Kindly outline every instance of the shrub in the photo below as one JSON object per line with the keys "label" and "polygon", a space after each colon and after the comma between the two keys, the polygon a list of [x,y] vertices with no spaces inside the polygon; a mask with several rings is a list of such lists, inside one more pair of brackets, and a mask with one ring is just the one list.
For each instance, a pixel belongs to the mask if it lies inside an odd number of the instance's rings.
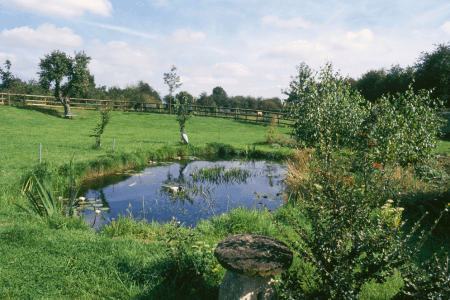
{"label": "shrub", "polygon": [[[289,171],[291,178],[296,178],[296,196],[292,199],[290,208],[283,210],[285,223],[290,224],[290,232],[275,220],[290,246],[302,260],[301,267],[282,276],[282,285],[286,286],[283,293],[297,299],[358,299],[365,285],[373,282],[384,283],[399,270],[404,281],[423,282],[419,290],[424,295],[433,290],[436,285],[430,279],[437,278],[439,284],[446,284],[448,276],[435,273],[418,278],[415,274],[416,266],[415,259],[422,246],[444,213],[442,210],[432,229],[416,234],[420,225],[420,220],[405,234],[405,223],[401,221],[403,208],[396,206],[393,200],[386,200],[396,189],[390,186],[390,174],[377,166],[371,166],[375,169],[369,173],[369,178],[362,176],[358,178],[350,172],[349,165],[343,165],[344,159],[329,160],[324,169],[321,165],[310,162],[304,154],[299,155],[301,167]],[[412,287],[405,286],[404,293],[412,293]],[[364,187],[365,179],[370,186]],[[301,169],[305,175],[300,177]],[[440,268],[445,268],[445,264],[441,264]],[[413,240],[412,236],[419,237]]]}
{"label": "shrub", "polygon": [[430,158],[432,149],[436,147],[436,137],[445,120],[434,112],[443,104],[437,102],[433,102],[430,98],[431,91],[420,91],[415,95],[411,84],[408,90],[403,94],[399,94],[394,97],[388,96],[384,96],[378,100],[374,106],[369,106],[370,113],[361,125],[359,133],[359,140],[361,150],[368,154],[371,160],[379,163],[396,162],[402,165],[409,163],[415,163],[426,160]]}
{"label": "shrub", "polygon": [[290,83],[290,91],[285,91],[290,96],[285,106],[289,111],[289,117],[295,119],[293,127],[293,135],[307,147],[315,147],[322,153],[327,154],[332,150],[337,148],[341,144],[352,144],[358,133],[358,127],[366,116],[366,112],[363,108],[365,102],[358,92],[353,90],[347,80],[337,73],[333,73],[332,63],[327,63],[325,67],[321,70],[316,80],[316,75],[312,75],[311,70],[304,63],[297,67],[299,71],[300,75]]}

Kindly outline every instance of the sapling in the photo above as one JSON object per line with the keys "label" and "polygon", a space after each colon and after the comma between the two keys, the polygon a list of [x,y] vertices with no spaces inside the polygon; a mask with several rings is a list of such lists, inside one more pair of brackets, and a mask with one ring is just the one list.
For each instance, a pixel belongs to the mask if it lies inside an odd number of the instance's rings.
{"label": "sapling", "polygon": [[111,116],[110,115],[111,109],[108,109],[101,111],[101,119],[94,130],[94,134],[90,135],[91,137],[95,137],[99,148],[101,147],[101,139],[105,128],[109,121]]}

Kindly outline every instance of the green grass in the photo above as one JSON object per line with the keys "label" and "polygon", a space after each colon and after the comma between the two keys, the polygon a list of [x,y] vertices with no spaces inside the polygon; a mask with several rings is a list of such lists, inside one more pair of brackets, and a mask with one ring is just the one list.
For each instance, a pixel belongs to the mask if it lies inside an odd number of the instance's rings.
{"label": "green grass", "polygon": [[[113,221],[97,235],[81,220],[55,216],[48,219],[42,218],[17,210],[13,202],[24,204],[22,196],[18,193],[17,182],[39,162],[39,143],[42,143],[43,161],[53,166],[67,165],[73,156],[80,174],[85,177],[94,172],[111,170],[157,158],[161,159],[179,155],[198,155],[236,150],[241,153],[251,152],[261,155],[273,156],[290,154],[293,150],[286,148],[276,149],[264,143],[269,127],[206,117],[194,117],[188,123],[186,129],[190,143],[189,147],[180,145],[179,127],[174,116],[126,112],[114,112],[102,138],[102,149],[95,148],[95,138],[90,137],[100,117],[100,112],[77,110],[78,118],[70,120],[63,119],[58,115],[62,110],[38,108],[34,109],[0,106],[0,193],[0,299],[217,299],[219,286],[225,271],[212,255],[212,250],[221,239],[229,235],[244,232],[262,234],[284,239],[277,227],[265,212],[248,210],[244,208],[232,210],[228,214],[200,222],[194,230],[172,224],[161,224],[136,221],[130,216],[125,216]],[[389,299],[404,283],[396,274],[383,285],[374,282],[365,286],[361,299]],[[450,142],[442,140],[435,152],[448,155],[450,151]],[[285,231],[294,230],[289,225],[283,224],[282,212],[287,206],[273,213]],[[302,263],[297,257],[290,271],[295,271]],[[277,128],[280,133],[289,134],[290,128]],[[115,153],[111,148],[115,137]],[[218,143],[230,146],[223,148]]]}
{"label": "green grass", "polygon": [[[0,143],[0,183],[10,182],[15,180],[32,166],[39,162],[39,144],[42,143],[42,160],[55,165],[66,163],[73,157],[76,163],[96,160],[99,156],[112,154],[113,139],[115,139],[114,152],[121,154],[170,152],[171,148],[174,155],[192,151],[202,152],[211,143],[229,144],[235,149],[245,150],[247,148],[263,151],[275,151],[275,149],[264,143],[268,127],[260,125],[242,123],[230,120],[206,117],[194,117],[187,124],[186,129],[191,147],[181,147],[179,127],[175,116],[142,113],[138,112],[125,112],[113,111],[109,122],[102,137],[102,149],[95,148],[95,138],[91,136],[100,116],[100,112],[96,111],[77,110],[78,117],[74,119],[65,119],[58,115],[62,110],[39,108],[25,108],[0,106],[0,123],[2,127],[0,134],[1,140],[5,142]],[[280,133],[290,133],[290,128],[279,128]],[[293,153],[290,149],[284,148],[276,152],[287,153]]]}

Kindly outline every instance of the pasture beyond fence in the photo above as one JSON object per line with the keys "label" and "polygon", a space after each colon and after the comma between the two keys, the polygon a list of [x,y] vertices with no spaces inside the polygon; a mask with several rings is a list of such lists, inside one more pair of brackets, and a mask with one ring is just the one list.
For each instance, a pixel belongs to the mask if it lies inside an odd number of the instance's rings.
{"label": "pasture beyond fence", "polygon": [[[286,118],[286,113],[279,112],[237,108],[229,108],[210,106],[191,105],[187,108],[198,116],[206,116],[210,117],[231,119],[248,122],[263,123],[270,123],[274,117],[278,125],[289,126],[293,124],[293,121]],[[122,111],[132,111],[163,114],[171,114],[174,110],[175,104],[159,103],[150,103],[142,101],[110,100],[70,98],[70,105],[71,109],[98,110],[109,108]],[[0,93],[0,105],[18,106],[27,107],[38,106],[59,108],[63,107],[61,103],[52,96],[33,95],[5,93]]]}

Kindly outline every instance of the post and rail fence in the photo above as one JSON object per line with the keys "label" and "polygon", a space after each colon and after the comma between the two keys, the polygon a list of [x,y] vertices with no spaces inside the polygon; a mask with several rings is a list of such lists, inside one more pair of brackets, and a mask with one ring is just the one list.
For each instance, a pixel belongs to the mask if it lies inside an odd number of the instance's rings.
{"label": "post and rail fence", "polygon": [[[195,105],[190,105],[189,108],[196,116],[203,116],[232,119],[247,122],[263,123],[270,124],[274,116],[278,125],[289,126],[293,124],[293,120],[286,118],[287,114],[282,112],[257,110],[253,109],[231,108]],[[71,109],[94,110],[100,110],[106,108],[110,108],[114,110],[127,111],[132,111],[163,114],[169,114],[174,107],[173,103],[170,111],[168,103],[154,103],[119,100],[84,99],[78,98],[70,98],[70,105]],[[0,105],[18,106],[27,107],[38,106],[52,108],[63,108],[62,104],[52,96],[51,96],[4,93],[0,93]]]}

